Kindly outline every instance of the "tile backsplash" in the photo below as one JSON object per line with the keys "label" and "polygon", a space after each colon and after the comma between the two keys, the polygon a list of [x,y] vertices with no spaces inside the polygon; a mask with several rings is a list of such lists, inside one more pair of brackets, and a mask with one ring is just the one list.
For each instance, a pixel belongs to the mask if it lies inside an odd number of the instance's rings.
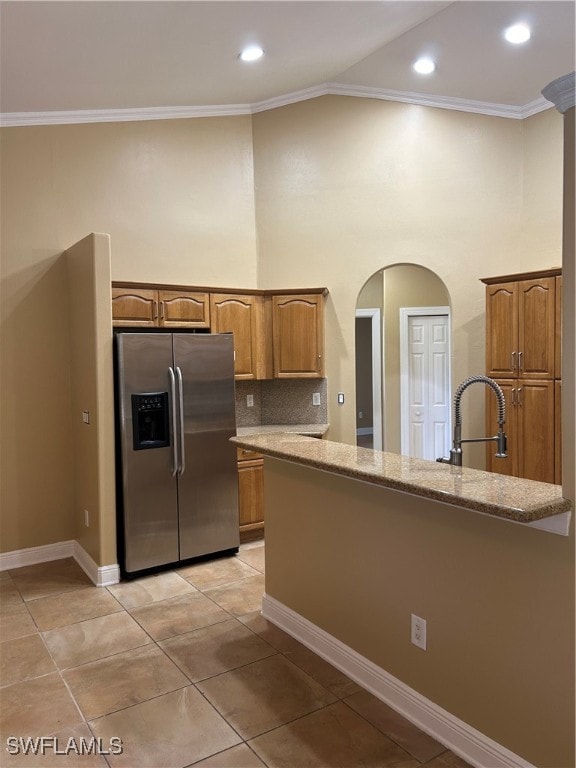
{"label": "tile backsplash", "polygon": [[[270,424],[316,424],[327,423],[327,379],[277,379],[273,380],[255,381],[236,380],[236,408],[237,426],[246,427]],[[320,396],[320,405],[313,405],[313,396],[317,392]],[[247,395],[253,395],[254,404],[251,408],[247,406]]]}

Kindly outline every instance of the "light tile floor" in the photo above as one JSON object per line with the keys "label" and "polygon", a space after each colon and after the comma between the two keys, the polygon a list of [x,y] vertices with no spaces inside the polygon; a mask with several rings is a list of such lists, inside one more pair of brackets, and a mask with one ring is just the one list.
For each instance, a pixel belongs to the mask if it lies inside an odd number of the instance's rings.
{"label": "light tile floor", "polygon": [[[209,561],[106,588],[95,588],[71,558],[0,573],[0,765],[4,767],[101,768],[182,768],[192,765],[205,768],[420,768],[467,768],[467,764],[260,615],[264,581],[264,544],[258,541],[243,545],[236,556]],[[9,737],[56,737],[43,745],[44,755],[23,754],[20,743]],[[75,753],[94,736],[109,755]],[[115,755],[116,739],[122,739],[123,752]]]}

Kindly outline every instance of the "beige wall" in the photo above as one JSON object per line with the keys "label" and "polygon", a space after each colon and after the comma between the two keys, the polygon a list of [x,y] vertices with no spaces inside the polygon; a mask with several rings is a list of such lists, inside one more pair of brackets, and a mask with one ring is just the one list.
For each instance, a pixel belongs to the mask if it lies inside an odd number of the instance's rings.
{"label": "beige wall", "polygon": [[562,175],[562,116],[553,108],[521,121],[523,149],[522,200],[522,214],[519,240],[521,249],[525,250],[528,258],[536,257],[544,267],[560,265],[559,256],[562,246],[562,186],[557,182]]}
{"label": "beige wall", "polygon": [[[110,233],[112,279],[252,287],[328,286],[327,349],[330,438],[354,443],[354,318],[357,295],[368,278],[383,267],[397,263],[422,264],[439,275],[451,295],[454,322],[453,379],[456,383],[477,369],[484,353],[484,293],[478,277],[558,264],[562,117],[552,109],[523,122],[375,100],[328,96],[251,116],[2,129],[2,393],[2,552],[71,539],[77,535],[77,512],[71,475],[74,453],[67,270],[63,251],[92,231]],[[484,428],[480,403],[470,417],[463,413],[472,431]],[[523,203],[529,196],[529,211],[543,211],[541,216],[524,215]],[[338,390],[347,394],[345,406],[334,404]]]}
{"label": "beige wall", "polygon": [[[94,230],[111,234],[112,279],[252,287],[256,285],[256,251],[253,184],[251,117],[224,118],[2,129],[1,155],[2,171],[2,380],[2,552],[74,539],[78,534],[78,499],[74,499],[74,447],[77,412],[72,410],[70,323],[66,259],[61,253]],[[108,545],[102,549],[108,563],[116,561]],[[87,317],[85,326],[87,334],[94,319]],[[98,480],[91,480],[95,494]]]}
{"label": "beige wall", "polygon": [[[465,510],[282,461],[265,458],[266,592],[444,709],[539,768],[568,768],[574,765],[574,536],[565,538]],[[427,648],[424,652],[410,643],[410,613],[427,620]]]}
{"label": "beige wall", "polygon": [[[524,122],[368,99],[328,96],[255,115],[253,119],[260,286],[326,284],[330,291],[327,309],[327,363],[330,439],[354,443],[355,420],[354,395],[354,316],[357,297],[368,277],[385,266],[397,263],[421,264],[436,273],[448,288],[453,310],[453,383],[484,367],[484,292],[480,277],[560,265],[560,199],[562,117],[552,109]],[[529,158],[531,209],[542,205],[551,230],[548,250],[544,255],[531,231],[544,232],[544,221],[522,216],[524,151],[547,154],[546,165]],[[469,402],[463,404],[464,417],[470,429],[479,434],[483,429],[483,402],[468,415]],[[348,394],[345,407],[336,406],[336,391]],[[526,126],[535,120],[538,131]],[[539,135],[547,144],[539,147]]]}
{"label": "beige wall", "polygon": [[[112,331],[110,297],[110,237],[106,234],[91,234],[67,251],[68,283],[69,292],[70,368],[72,395],[71,411],[72,417],[73,463],[70,468],[74,483],[74,502],[75,538],[98,565],[116,563],[114,431],[114,406],[112,364]],[[89,412],[89,424],[83,421],[83,411]],[[85,523],[84,510],[88,511],[89,525]]]}

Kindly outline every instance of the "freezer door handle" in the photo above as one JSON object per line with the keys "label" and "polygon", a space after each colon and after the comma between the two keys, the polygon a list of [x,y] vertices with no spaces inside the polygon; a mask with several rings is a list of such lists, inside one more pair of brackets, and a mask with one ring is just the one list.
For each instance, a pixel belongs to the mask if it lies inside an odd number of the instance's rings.
{"label": "freezer door handle", "polygon": [[173,449],[172,454],[172,476],[175,477],[178,470],[178,426],[177,413],[176,390],[176,384],[174,370],[169,366],[168,371],[170,380],[171,396],[172,434],[172,445]]}
{"label": "freezer door handle", "polygon": [[178,475],[181,476],[185,473],[185,441],[184,418],[184,406],[183,383],[182,373],[180,368],[176,366],[176,374],[178,382],[179,414],[179,431],[180,447],[179,445],[180,465],[178,471]]}

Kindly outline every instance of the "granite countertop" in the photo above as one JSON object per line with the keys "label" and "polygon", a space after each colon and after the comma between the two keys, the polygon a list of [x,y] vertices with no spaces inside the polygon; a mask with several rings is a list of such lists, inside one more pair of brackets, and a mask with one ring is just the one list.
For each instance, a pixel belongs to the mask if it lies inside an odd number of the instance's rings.
{"label": "granite countertop", "polygon": [[307,436],[321,437],[328,431],[329,424],[267,424],[247,427],[237,427],[237,435],[240,437],[273,433],[284,433],[297,434]]}
{"label": "granite countertop", "polygon": [[458,467],[350,445],[280,432],[232,438],[234,443],[272,457],[282,459],[386,487],[521,523],[530,523],[568,512],[571,508],[570,501],[562,497],[560,486],[462,467]]}

